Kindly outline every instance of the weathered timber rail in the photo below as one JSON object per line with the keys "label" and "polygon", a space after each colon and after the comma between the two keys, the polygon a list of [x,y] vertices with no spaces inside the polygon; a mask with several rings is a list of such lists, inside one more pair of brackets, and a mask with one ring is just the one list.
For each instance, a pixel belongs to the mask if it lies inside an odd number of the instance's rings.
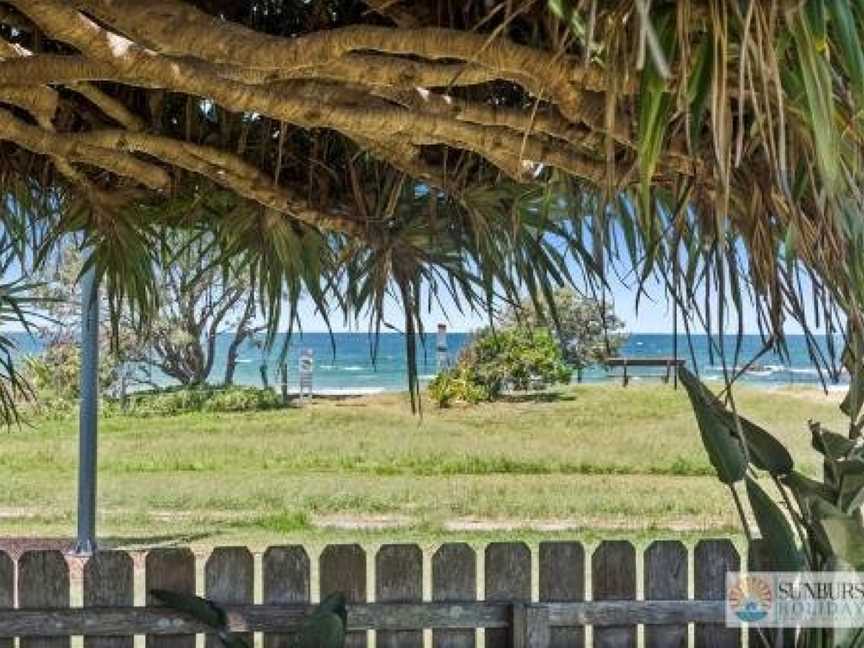
{"label": "weathered timber rail", "polygon": [[[740,558],[733,544],[726,540],[704,540],[694,546],[692,575],[687,547],[678,541],[654,541],[640,557],[628,541],[601,542],[589,557],[578,542],[543,542],[534,553],[523,543],[493,543],[484,548],[482,564],[473,548],[465,544],[442,544],[426,562],[419,546],[385,544],[367,567],[367,552],[358,545],[330,545],[321,552],[316,573],[319,592],[344,591],[349,599],[349,647],[366,648],[368,631],[374,631],[378,647],[423,648],[423,629],[431,630],[433,648],[474,648],[484,642],[487,648],[581,648],[588,645],[585,628],[592,627],[593,647],[612,648],[637,645],[637,627],[643,626],[645,646],[688,646],[690,625],[697,646],[742,647],[742,631],[724,626],[725,572],[739,569]],[[69,648],[71,636],[83,636],[85,648],[132,648],[134,635],[146,635],[148,647],[194,648],[197,636],[210,630],[187,617],[145,601],[135,601],[136,579],[143,577],[145,586],[196,592],[196,556],[187,549],[155,549],[147,553],[142,573],[136,573],[131,555],[117,551],[100,552],[84,564],[80,583],[72,582],[66,558],[57,551],[26,551],[16,562],[0,552],[0,648],[12,648],[16,636],[22,648]],[[262,634],[265,648],[290,646],[290,637],[311,607],[313,570],[308,552],[301,546],[270,547],[262,556],[260,571],[251,552],[242,547],[217,548],[204,560],[201,594],[224,604],[232,632]],[[78,585],[83,607],[70,607],[72,585]],[[637,601],[637,559],[642,558],[642,593]],[[216,648],[218,639],[208,634],[205,646]],[[255,601],[255,584],[260,585],[260,601]],[[367,593],[367,582],[373,582],[374,594]],[[424,575],[424,564],[431,565],[431,573]],[[474,630],[485,629],[482,640]],[[478,563],[484,574],[478,579]]]}

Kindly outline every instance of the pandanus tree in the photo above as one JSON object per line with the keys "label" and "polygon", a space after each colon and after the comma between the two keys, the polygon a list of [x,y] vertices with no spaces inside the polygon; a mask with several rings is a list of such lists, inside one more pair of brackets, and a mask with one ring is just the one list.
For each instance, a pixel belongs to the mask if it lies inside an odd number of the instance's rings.
{"label": "pandanus tree", "polygon": [[[584,278],[602,291],[622,267],[639,293],[653,276],[680,310],[683,327],[742,329],[742,301],[752,300],[767,347],[783,349],[783,322],[790,316],[804,327],[815,361],[832,376],[841,370],[833,354],[835,335],[848,341],[841,361],[853,374],[851,433],[859,434],[864,350],[860,305],[864,296],[864,234],[861,205],[864,9],[850,0],[681,0],[476,0],[262,0],[240,3],[221,0],[3,0],[0,4],[0,166],[6,214],[25,206],[34,228],[82,232],[111,299],[146,319],[157,307],[152,251],[167,240],[166,227],[210,228],[226,260],[248,266],[272,341],[282,313],[294,324],[297,300],[309,293],[324,315],[337,308],[349,319],[370,312],[373,331],[381,327],[385,300],[395,297],[404,307],[410,366],[423,308],[447,291],[460,307],[491,313],[498,301],[517,303],[526,291],[534,302],[549,302],[555,288]],[[191,220],[171,220],[172,203],[190,191],[218,204]],[[828,345],[816,345],[814,327],[829,331]],[[738,358],[719,336],[716,352]],[[411,392],[416,394],[416,371],[409,371]]]}

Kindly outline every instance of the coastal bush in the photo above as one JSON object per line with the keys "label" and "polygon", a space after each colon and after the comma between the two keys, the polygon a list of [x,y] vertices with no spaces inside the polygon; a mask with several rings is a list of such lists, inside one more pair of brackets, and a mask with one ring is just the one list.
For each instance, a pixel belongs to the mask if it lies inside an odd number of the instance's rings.
{"label": "coastal bush", "polygon": [[470,368],[458,366],[452,369],[441,372],[428,386],[428,392],[431,398],[441,407],[447,407],[454,402],[463,402],[471,404],[476,404],[482,401],[491,400],[491,395],[487,387],[476,382],[476,375]]}
{"label": "coastal bush", "polygon": [[[611,358],[617,356],[627,339],[624,322],[615,314],[613,304],[581,296],[571,288],[565,287],[554,291],[551,304],[539,304],[533,300],[526,299],[506,311],[504,317],[505,326],[545,327],[552,332],[562,351],[565,361],[576,370],[580,378],[582,370],[593,365],[603,365]],[[554,306],[554,317],[549,306]]]}
{"label": "coastal bush", "polygon": [[125,414],[138,417],[157,416],[169,416],[193,412],[223,413],[274,409],[282,404],[279,398],[273,390],[251,387],[241,387],[219,388],[199,387],[197,388],[172,388],[155,391],[141,392],[130,395],[126,407]]}
{"label": "coastal bush", "polygon": [[429,395],[440,407],[447,407],[455,401],[473,403],[497,399],[504,390],[524,391],[536,386],[545,386],[558,383],[569,383],[572,371],[565,363],[560,346],[547,329],[512,326],[501,330],[483,329],[475,333],[460,355],[455,367],[440,374],[429,386]]}
{"label": "coastal bush", "polygon": [[[55,340],[48,345],[43,352],[26,358],[23,373],[32,389],[35,397],[29,407],[37,414],[56,419],[67,415],[77,406],[80,393],[80,348],[77,343],[65,340]],[[103,394],[115,390],[121,366],[116,357],[104,350],[100,353],[99,372],[99,387]]]}
{"label": "coastal bush", "polygon": [[212,397],[205,401],[201,409],[205,412],[229,412],[256,411],[274,409],[281,406],[280,397],[271,389],[248,387],[234,387],[229,389],[215,390]]}

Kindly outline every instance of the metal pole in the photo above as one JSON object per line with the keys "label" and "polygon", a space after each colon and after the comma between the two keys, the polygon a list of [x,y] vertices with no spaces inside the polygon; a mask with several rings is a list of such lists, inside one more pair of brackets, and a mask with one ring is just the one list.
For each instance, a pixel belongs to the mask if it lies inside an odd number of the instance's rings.
{"label": "metal pole", "polygon": [[92,554],[96,549],[97,437],[99,340],[99,310],[98,283],[94,267],[85,273],[82,283],[81,344],[80,400],[79,417],[79,463],[78,486],[78,528],[76,550],[76,554]]}

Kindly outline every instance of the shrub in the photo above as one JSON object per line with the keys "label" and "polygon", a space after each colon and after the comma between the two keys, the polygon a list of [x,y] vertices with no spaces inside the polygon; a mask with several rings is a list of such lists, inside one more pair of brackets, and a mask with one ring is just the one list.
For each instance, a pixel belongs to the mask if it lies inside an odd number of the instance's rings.
{"label": "shrub", "polygon": [[529,389],[533,381],[538,380],[544,384],[567,383],[571,376],[571,370],[565,365],[559,345],[547,329],[516,326],[500,330],[484,329],[476,334],[459,360],[473,369],[478,383],[486,386],[495,398],[508,384],[513,390],[522,391]]}
{"label": "shrub", "polygon": [[476,382],[473,372],[465,368],[456,366],[456,368],[444,371],[437,376],[428,386],[430,397],[441,407],[448,407],[452,402],[457,401],[475,404],[484,401],[491,400],[491,394],[485,386]]}
{"label": "shrub", "polygon": [[[54,419],[62,418],[69,415],[77,406],[80,395],[80,346],[77,342],[63,339],[52,341],[40,354],[25,358],[24,375],[31,386],[36,398],[30,406],[35,413]],[[98,376],[100,393],[107,394],[117,391],[124,364],[107,348],[100,349]]]}
{"label": "shrub", "polygon": [[[552,297],[556,318],[552,316],[549,307],[536,304],[533,300],[527,299],[517,306],[509,308],[504,315],[505,325],[544,326],[555,333],[555,337],[561,347],[566,362],[579,371],[589,366],[605,364],[609,358],[616,356],[628,337],[624,332],[624,322],[616,315],[612,304],[580,296],[571,288],[562,288],[555,291]],[[553,324],[557,318],[557,330]]]}
{"label": "shrub", "polygon": [[222,389],[207,387],[195,388],[171,388],[155,391],[141,392],[130,395],[127,404],[126,415],[144,417],[151,416],[169,416],[192,412],[234,412],[264,410],[279,407],[281,403],[279,398],[272,390],[249,387],[233,387]]}
{"label": "shrub", "polygon": [[536,381],[544,385],[570,382],[571,371],[564,362],[561,348],[555,339],[546,329],[514,326],[496,331],[487,328],[476,333],[461,354],[454,368],[440,374],[429,386],[429,396],[443,408],[455,401],[474,403],[497,398],[505,388],[521,391],[531,388]]}
{"label": "shrub", "polygon": [[212,397],[203,403],[202,411],[209,412],[235,412],[274,409],[281,406],[281,399],[273,390],[250,387],[234,387],[224,390],[215,391]]}

